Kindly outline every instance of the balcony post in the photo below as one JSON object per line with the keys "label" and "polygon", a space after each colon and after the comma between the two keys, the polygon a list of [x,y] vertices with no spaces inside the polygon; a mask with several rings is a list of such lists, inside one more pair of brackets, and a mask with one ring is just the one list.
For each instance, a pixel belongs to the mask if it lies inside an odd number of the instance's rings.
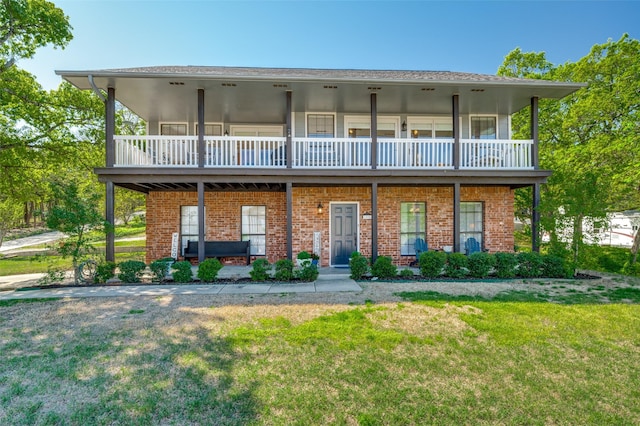
{"label": "balcony post", "polygon": [[532,164],[534,169],[539,169],[539,140],[538,127],[539,123],[538,112],[538,97],[531,97],[531,118],[530,118],[532,145],[531,152],[532,160]]}
{"label": "balcony post", "polygon": [[533,186],[532,207],[532,251],[539,252],[540,248],[540,212],[539,208],[541,196],[540,190],[541,188],[539,183],[535,183]]}
{"label": "balcony post", "polygon": [[198,167],[204,167],[205,159],[205,142],[204,138],[205,134],[205,127],[204,94],[204,89],[198,89],[197,94],[197,107],[198,135]]}
{"label": "balcony post", "polygon": [[286,237],[287,255],[287,259],[293,260],[293,247],[292,249],[293,237],[292,235],[293,231],[293,204],[292,183],[287,181],[286,186]]}
{"label": "balcony post", "polygon": [[374,181],[371,188],[371,210],[372,214],[371,227],[371,257],[373,263],[377,259],[378,253],[378,221],[377,208],[378,188],[378,184]]}
{"label": "balcony post", "polygon": [[377,138],[377,94],[375,93],[371,93],[371,123],[370,127],[371,133],[371,168],[376,170],[377,166],[378,149]]}
{"label": "balcony post", "polygon": [[[286,91],[286,132],[285,159],[287,168],[292,168],[292,157],[293,159],[292,150],[292,91]],[[288,258],[291,259],[291,257]]]}
{"label": "balcony post", "polygon": [[452,101],[453,129],[454,142],[453,153],[453,165],[456,170],[460,168],[460,124],[459,101],[459,95],[455,93],[452,97]]}
{"label": "balcony post", "polygon": [[[115,226],[115,188],[112,181],[107,181],[105,185],[105,220],[110,228],[106,234],[105,255],[105,260],[111,262],[115,262],[115,235],[113,227]],[[105,106],[106,166],[107,167],[113,167],[115,163],[115,148],[114,144],[115,124],[115,90],[112,86],[107,88],[107,98]]]}
{"label": "balcony post", "polygon": [[115,124],[115,89],[112,87],[108,87],[107,92],[107,98],[105,106],[105,120],[106,152],[106,167],[113,167],[115,163],[115,148],[114,144]]}
{"label": "balcony post", "polygon": [[453,187],[453,231],[454,236],[453,247],[453,252],[457,253],[461,251],[460,242],[460,206],[461,202],[460,189],[461,188],[460,183],[455,183]]}
{"label": "balcony post", "polygon": [[205,205],[204,197],[205,199],[204,182],[199,180],[197,183],[197,193],[198,203],[197,207],[198,219],[198,263],[205,261]]}

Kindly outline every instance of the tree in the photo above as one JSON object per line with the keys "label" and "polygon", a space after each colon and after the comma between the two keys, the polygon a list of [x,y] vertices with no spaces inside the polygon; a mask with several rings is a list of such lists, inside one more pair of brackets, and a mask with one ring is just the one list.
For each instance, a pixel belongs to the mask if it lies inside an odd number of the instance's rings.
{"label": "tree", "polygon": [[[640,42],[624,34],[620,40],[593,46],[589,54],[576,62],[555,66],[548,62],[543,53],[524,53],[517,49],[508,54],[498,71],[501,75],[587,83],[587,87],[559,101],[543,99],[539,102],[540,167],[552,170],[553,174],[543,188],[540,208],[542,228],[550,232],[553,240],[558,241],[557,231],[568,223],[573,231],[571,246],[575,260],[578,260],[583,231],[582,227],[585,220],[602,218],[609,212],[625,210],[640,206],[640,111]],[[514,133],[519,137],[528,137],[528,111],[522,111],[512,118]],[[521,206],[515,210],[526,212],[529,208]]]}
{"label": "tree", "polygon": [[0,198],[0,247],[1,247],[7,231],[13,228],[18,224],[22,217],[22,206],[10,198],[6,197],[3,199]]}
{"label": "tree", "polygon": [[75,183],[52,182],[51,189],[58,203],[48,214],[46,221],[48,227],[65,233],[68,237],[60,244],[59,251],[63,257],[71,256],[74,273],[74,279],[77,284],[80,279],[78,272],[78,265],[85,256],[95,251],[93,246],[87,236],[87,231],[97,229],[105,225],[101,215],[97,209],[98,202],[100,195],[90,192],[83,194]]}
{"label": "tree", "polygon": [[116,218],[121,220],[127,226],[137,209],[145,205],[145,197],[143,194],[123,188],[116,188],[115,201],[115,212]]}

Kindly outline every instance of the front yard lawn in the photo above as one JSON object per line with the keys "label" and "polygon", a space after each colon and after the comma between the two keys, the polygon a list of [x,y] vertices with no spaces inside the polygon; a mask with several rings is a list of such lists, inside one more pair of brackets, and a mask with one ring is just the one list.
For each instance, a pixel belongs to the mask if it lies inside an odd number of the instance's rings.
{"label": "front yard lawn", "polygon": [[363,424],[640,424],[640,396],[640,304],[562,304],[534,301],[496,301],[462,300],[412,292],[404,302],[343,303],[287,299],[286,295],[229,298],[193,296],[119,299],[89,299],[0,304],[0,425],[53,424]]}

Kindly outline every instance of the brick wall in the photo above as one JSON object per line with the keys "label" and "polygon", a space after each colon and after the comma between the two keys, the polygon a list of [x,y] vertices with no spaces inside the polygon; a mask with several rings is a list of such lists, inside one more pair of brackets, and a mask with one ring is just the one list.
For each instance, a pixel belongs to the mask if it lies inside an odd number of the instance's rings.
{"label": "brick wall", "polygon": [[[286,257],[286,193],[268,192],[205,192],[205,200],[206,224],[205,231],[207,240],[241,240],[241,207],[245,205],[266,205],[267,233],[267,256],[270,262],[274,262],[278,259]],[[173,232],[180,232],[180,207],[188,205],[197,206],[197,192],[151,192],[147,197],[147,246],[146,261],[149,262],[164,257],[170,256],[171,244],[171,236]],[[244,264],[244,258],[228,258],[228,262],[234,264]]]}
{"label": "brick wall", "polygon": [[[378,187],[378,255],[392,256],[396,264],[405,265],[413,260],[414,256],[400,256],[400,203],[405,202],[425,202],[427,206],[427,242],[430,249],[439,249],[446,245],[453,245],[453,189],[449,187]],[[371,212],[371,187],[293,187],[293,255],[303,250],[311,252],[313,248],[313,234],[317,231],[321,232],[321,250],[320,255],[323,266],[328,266],[330,255],[329,236],[330,202],[352,202],[359,204],[359,249],[366,257],[371,255],[371,220],[362,219],[363,212]],[[265,205],[267,209],[267,259],[272,262],[286,257],[286,193],[258,192],[205,192],[206,218],[206,239],[211,240],[239,240],[241,236],[241,205]],[[503,251],[513,251],[514,243],[514,193],[507,187],[461,187],[461,201],[482,201],[484,205],[484,246],[492,252]],[[180,231],[180,205],[197,205],[197,194],[193,192],[152,192],[147,197],[147,262],[170,255],[171,233]],[[228,259],[232,264],[243,264],[243,258]],[[322,202],[324,209],[322,214],[317,213],[317,204]]]}

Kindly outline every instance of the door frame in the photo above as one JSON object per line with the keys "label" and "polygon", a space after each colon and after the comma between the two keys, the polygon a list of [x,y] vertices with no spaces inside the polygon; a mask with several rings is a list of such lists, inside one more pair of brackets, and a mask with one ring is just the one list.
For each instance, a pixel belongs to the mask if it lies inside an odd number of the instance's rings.
{"label": "door frame", "polygon": [[[332,267],[336,266],[332,262],[332,246],[333,242],[332,227],[332,206],[342,204],[356,205],[356,234],[357,236],[356,251],[360,251],[360,201],[330,201],[329,206],[329,266]],[[339,267],[349,266],[348,265],[336,265]]]}

